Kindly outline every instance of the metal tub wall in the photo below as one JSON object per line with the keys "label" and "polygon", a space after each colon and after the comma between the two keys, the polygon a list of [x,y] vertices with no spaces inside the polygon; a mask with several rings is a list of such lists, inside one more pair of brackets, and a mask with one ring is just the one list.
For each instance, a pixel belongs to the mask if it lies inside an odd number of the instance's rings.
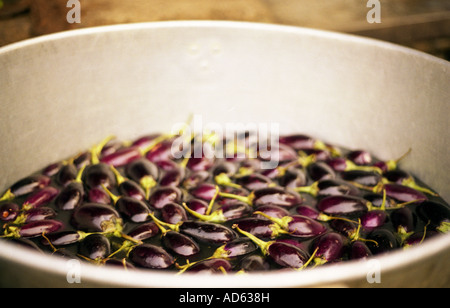
{"label": "metal tub wall", "polygon": [[[0,49],[0,157],[0,188],[5,189],[17,180],[52,162],[68,157],[96,143],[111,134],[124,139],[131,139],[146,133],[170,131],[174,123],[185,121],[189,114],[201,115],[203,123],[278,123],[281,133],[302,132],[348,148],[365,148],[384,160],[399,157],[411,147],[412,153],[402,162],[402,166],[431,186],[448,202],[450,198],[449,183],[448,126],[450,63],[433,57],[387,43],[345,35],[300,28],[236,22],[190,22],[186,21],[124,25],[64,32],[14,44]],[[370,268],[368,262],[351,262],[294,273],[269,273],[231,277],[184,276],[156,272],[149,281],[147,272],[125,272],[82,264],[82,286],[157,286],[269,287],[338,285],[343,286],[423,286],[446,285],[450,276],[450,236],[443,235],[419,247],[378,257],[377,261],[382,273],[381,284],[369,284],[366,277]],[[36,254],[0,241],[0,286],[75,286],[67,282],[67,261]]]}

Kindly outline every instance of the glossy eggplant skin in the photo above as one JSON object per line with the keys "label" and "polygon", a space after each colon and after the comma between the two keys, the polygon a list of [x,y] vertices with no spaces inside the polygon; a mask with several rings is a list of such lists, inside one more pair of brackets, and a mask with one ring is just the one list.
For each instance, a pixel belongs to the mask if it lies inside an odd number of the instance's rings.
{"label": "glossy eggplant skin", "polygon": [[387,229],[380,228],[375,230],[368,234],[367,239],[372,240],[366,243],[373,255],[374,254],[381,254],[389,252],[399,247],[400,245],[400,239],[392,232]]}
{"label": "glossy eggplant skin", "polygon": [[149,217],[150,210],[148,205],[142,201],[136,199],[131,197],[122,197],[117,201],[116,206],[117,210],[124,218],[136,223],[142,223],[147,221]]}
{"label": "glossy eggplant skin", "polygon": [[121,220],[120,215],[116,210],[109,205],[100,204],[92,203],[86,203],[81,206],[77,207],[73,212],[71,218],[71,223],[76,229],[87,232],[105,232],[109,228],[111,228],[111,224],[115,224]]}
{"label": "glossy eggplant skin", "polygon": [[76,231],[61,231],[59,232],[52,233],[46,235],[46,239],[42,241],[43,245],[49,245],[49,242],[50,243],[55,246],[64,246],[72,244],[79,242],[82,238],[82,234],[80,232]]}
{"label": "glossy eggplant skin", "polygon": [[390,213],[390,219],[392,222],[394,229],[397,233],[404,234],[410,233],[415,231],[415,229],[417,222],[417,218],[413,211],[408,207],[404,207],[395,210]]}
{"label": "glossy eggplant skin", "polygon": [[226,251],[227,255],[228,258],[232,258],[239,257],[249,254],[256,251],[258,248],[250,239],[246,238],[238,238],[234,240],[230,242],[229,242],[223,246],[223,250]]}
{"label": "glossy eggplant skin", "polygon": [[328,215],[359,217],[363,214],[368,211],[367,201],[364,199],[359,197],[344,195],[339,195],[335,196],[329,196],[322,199],[318,202],[317,207],[318,210]]}
{"label": "glossy eggplant skin", "polygon": [[72,182],[62,189],[61,193],[57,197],[55,201],[57,207],[62,210],[72,210],[82,204],[84,200],[85,191],[82,183],[76,182]]}
{"label": "glossy eggplant skin", "polygon": [[105,155],[104,154],[100,160],[101,162],[115,167],[122,167],[127,165],[140,158],[141,158],[141,154],[138,148],[139,147],[133,147],[132,145],[132,147],[120,149],[112,153]]}
{"label": "glossy eggplant skin", "polygon": [[155,189],[149,199],[149,204],[153,207],[157,209],[161,209],[167,204],[173,202],[178,203],[180,202],[182,197],[182,193],[180,189],[176,187],[170,186],[162,186]]}
{"label": "glossy eggplant skin", "polygon": [[0,221],[5,222],[14,221],[19,214],[20,210],[20,208],[18,204],[11,202],[6,202],[8,203],[1,204],[0,207]]}
{"label": "glossy eggplant skin", "polygon": [[350,248],[349,259],[354,260],[361,259],[365,259],[370,257],[373,255],[372,253],[365,243],[361,241],[355,241],[351,246]]}
{"label": "glossy eggplant skin", "polygon": [[102,188],[102,185],[109,189],[111,189],[116,186],[117,182],[116,183],[116,178],[109,165],[102,163],[98,163],[100,164],[95,164],[87,166],[83,173],[82,178],[83,183],[85,184],[87,188]]}
{"label": "glossy eggplant skin", "polygon": [[22,206],[22,208],[26,208],[27,209],[32,208],[36,208],[41,206],[46,205],[53,201],[59,194],[60,190],[54,187],[48,186],[47,186],[36,192],[28,197],[24,202]]}
{"label": "glossy eggplant skin", "polygon": [[237,237],[237,234],[232,230],[223,225],[205,222],[195,221],[186,221],[181,224],[180,228],[180,232],[181,232],[194,238],[201,242],[204,242],[215,245],[219,245],[227,243],[233,240]]}
{"label": "glossy eggplant skin", "polygon": [[310,257],[308,253],[302,250],[295,246],[286,243],[280,242],[274,242],[269,246],[268,251],[268,255],[279,265],[283,267],[292,268],[298,269],[303,267]]}
{"label": "glossy eggplant skin", "polygon": [[140,158],[132,161],[131,163],[127,165],[126,169],[126,173],[128,177],[138,183],[145,177],[150,176],[156,181],[159,177],[159,170],[157,166],[149,160],[144,158]]}
{"label": "glossy eggplant skin", "polygon": [[254,198],[253,199],[253,205],[257,207],[264,205],[274,205],[282,207],[292,207],[301,204],[303,200],[300,195],[292,191],[278,187],[270,187],[258,189],[253,191]]}
{"label": "glossy eggplant skin", "polygon": [[[450,209],[433,192],[417,185],[409,174],[392,169],[392,164],[386,164],[387,172],[375,166],[377,160],[361,150],[350,152],[347,157],[331,146],[299,134],[286,139],[287,144],[281,144],[279,166],[268,170],[261,169],[269,154],[259,150],[257,158],[239,157],[237,147],[231,158],[211,159],[205,156],[175,158],[169,150],[174,137],[163,134],[137,141],[136,146],[116,141],[98,146],[74,159],[48,166],[41,175],[27,177],[13,185],[0,199],[1,238],[21,243],[62,257],[88,261],[100,265],[108,264],[125,268],[151,269],[224,275],[230,272],[243,272],[274,270],[301,270],[326,264],[371,258],[400,249],[419,244],[426,239],[450,231]],[[202,140],[209,150],[214,136],[208,136],[206,141],[192,135],[191,146],[197,140]],[[299,150],[290,147],[289,143],[294,144]]]}
{"label": "glossy eggplant skin", "polygon": [[334,179],[336,178],[336,174],[334,170],[328,165],[324,162],[318,162],[308,165],[307,169],[307,173],[309,176],[313,181],[317,181],[329,179]]}
{"label": "glossy eggplant skin", "polygon": [[336,179],[327,179],[325,180],[317,181],[318,185],[318,197],[323,197],[335,195],[347,195],[358,196],[360,193],[358,188],[349,182],[347,181]]}
{"label": "glossy eggplant skin", "polygon": [[51,233],[56,232],[62,228],[63,228],[63,223],[59,221],[50,219],[48,220],[41,220],[30,222],[26,224],[20,228],[19,233],[20,237],[25,238],[32,238],[42,236],[42,234],[47,234]]}
{"label": "glossy eggplant skin", "polygon": [[260,238],[273,238],[278,236],[275,226],[277,226],[276,223],[266,219],[262,219],[251,217],[253,218],[245,218],[238,221],[237,224],[241,229],[250,233]]}
{"label": "glossy eggplant skin", "polygon": [[301,238],[306,239],[316,237],[328,231],[328,228],[321,223],[313,219],[304,216],[298,215],[288,216],[292,219],[288,224],[288,228],[287,230],[290,235],[297,238]]}
{"label": "glossy eggplant skin", "polygon": [[145,268],[154,269],[164,269],[169,267],[173,265],[175,261],[174,257],[162,248],[151,244],[142,244],[132,249],[129,255],[130,260],[137,266]]}
{"label": "glossy eggplant skin", "polygon": [[164,233],[163,242],[164,246],[168,248],[169,250],[174,252],[175,254],[180,255],[184,257],[190,257],[195,255],[200,252],[200,246],[190,237],[178,232],[172,231],[168,231],[165,235]]}
{"label": "glossy eggplant skin", "polygon": [[187,221],[188,217],[186,212],[182,206],[178,204],[173,202],[169,202],[161,209],[161,213],[163,221],[164,221],[171,224],[176,224],[183,221]]}
{"label": "glossy eggplant skin", "polygon": [[146,198],[145,193],[141,186],[137,183],[131,180],[126,180],[120,184],[118,188],[120,195],[125,196],[131,197],[141,201],[144,201]]}
{"label": "glossy eggplant skin", "polygon": [[229,272],[231,271],[233,267],[231,263],[228,260],[216,258],[214,259],[210,259],[201,261],[197,263],[188,269],[187,271],[193,273],[212,273],[223,274],[223,272]]}
{"label": "glossy eggplant skin", "polygon": [[422,202],[428,200],[428,197],[423,193],[410,187],[395,183],[390,183],[383,186],[386,191],[387,196],[396,200],[399,202]]}
{"label": "glossy eggplant skin", "polygon": [[333,232],[325,234],[318,238],[314,243],[312,247],[313,250],[317,249],[316,258],[319,258],[327,262],[331,262],[339,260],[343,255],[345,251],[346,240],[341,234]]}
{"label": "glossy eggplant skin", "polygon": [[99,234],[93,234],[88,236],[83,240],[79,246],[79,254],[80,254],[92,260],[102,260],[107,258],[111,253],[111,245],[109,240],[106,236]]}
{"label": "glossy eggplant skin", "polygon": [[134,239],[138,241],[143,241],[151,238],[159,234],[159,229],[156,223],[152,222],[145,222],[147,223],[140,224],[136,227],[135,227],[130,231],[129,231],[127,235]]}
{"label": "glossy eggplant skin", "polygon": [[30,194],[50,185],[51,181],[50,177],[42,175],[33,175],[20,180],[12,185],[10,189],[11,193],[16,197],[24,196]]}
{"label": "glossy eggplant skin", "polygon": [[365,229],[366,230],[372,230],[380,227],[383,226],[388,219],[388,215],[386,211],[380,210],[371,210],[373,211],[366,212],[361,218],[361,224]]}

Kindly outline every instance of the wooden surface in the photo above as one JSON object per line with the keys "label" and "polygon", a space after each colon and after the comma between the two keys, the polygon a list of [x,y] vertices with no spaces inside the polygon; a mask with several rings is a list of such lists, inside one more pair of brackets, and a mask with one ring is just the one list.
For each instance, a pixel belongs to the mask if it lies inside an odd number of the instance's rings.
{"label": "wooden surface", "polygon": [[450,0],[410,0],[380,1],[381,23],[369,23],[365,17],[371,8],[367,6],[368,1],[364,0],[200,0],[135,0],[131,1],[115,0],[81,0],[81,24],[69,24],[66,19],[68,0],[3,0],[5,5],[0,11],[0,46],[35,36],[65,30],[111,24],[151,21],[180,20],[234,20],[293,25],[356,34],[393,42],[415,48],[448,59],[450,51]]}

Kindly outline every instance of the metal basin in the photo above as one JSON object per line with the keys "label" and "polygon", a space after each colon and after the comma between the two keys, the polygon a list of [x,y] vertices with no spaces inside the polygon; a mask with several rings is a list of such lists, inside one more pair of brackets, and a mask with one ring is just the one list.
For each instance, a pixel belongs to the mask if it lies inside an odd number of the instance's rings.
{"label": "metal basin", "polygon": [[[173,123],[185,121],[189,113],[200,114],[205,122],[221,123],[279,123],[281,133],[302,132],[348,148],[365,148],[384,160],[396,158],[412,147],[412,153],[402,162],[402,166],[431,186],[448,202],[450,198],[449,134],[450,63],[428,55],[387,43],[345,35],[300,28],[248,23],[202,21],[198,22],[168,22],[112,26],[65,32],[21,42],[0,49],[0,158],[0,188],[5,189],[17,180],[52,162],[71,156],[111,134],[123,139],[130,139],[146,133],[169,131]],[[273,272],[244,275],[179,275],[157,271],[128,271],[98,267],[84,263],[77,267],[66,260],[33,252],[0,240],[0,286],[79,287],[93,286],[166,287],[291,287],[324,286],[390,287],[405,286],[449,286],[450,268],[450,235],[442,235],[410,249],[379,256],[370,261],[353,261],[296,272]],[[68,279],[75,269],[80,274],[81,284],[69,283]],[[370,283],[374,273],[379,273],[380,283]]]}

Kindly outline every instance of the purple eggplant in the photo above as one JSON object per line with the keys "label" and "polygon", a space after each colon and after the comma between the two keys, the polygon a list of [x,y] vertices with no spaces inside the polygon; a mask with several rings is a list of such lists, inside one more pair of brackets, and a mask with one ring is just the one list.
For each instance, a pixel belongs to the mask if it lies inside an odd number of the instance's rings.
{"label": "purple eggplant", "polygon": [[273,217],[258,211],[253,214],[259,214],[278,225],[291,236],[306,239],[312,238],[320,235],[326,232],[327,228],[319,222],[306,216],[294,215],[285,216],[281,218],[277,218]]}
{"label": "purple eggplant", "polygon": [[278,187],[268,187],[266,188],[258,189],[251,192],[250,196],[238,196],[238,195],[220,192],[219,196],[227,198],[237,199],[238,200],[246,203],[252,206],[273,205],[284,207],[292,207],[301,204],[303,201],[302,197],[297,193],[291,190]]}
{"label": "purple eggplant", "polygon": [[383,210],[373,210],[368,212],[361,216],[361,223],[365,230],[369,230],[367,231],[373,230],[380,227],[384,225],[388,218],[388,214]]}
{"label": "purple eggplant", "polygon": [[99,234],[92,234],[83,239],[80,244],[78,248],[78,253],[83,256],[87,258],[92,260],[99,261],[107,258],[111,253],[111,245],[109,240],[106,236]]}
{"label": "purple eggplant", "polygon": [[331,232],[321,236],[315,240],[312,246],[313,250],[317,249],[316,255],[314,259],[314,262],[319,265],[329,262],[335,262],[342,258],[345,251],[346,240],[340,233]]}
{"label": "purple eggplant", "polygon": [[153,207],[157,209],[161,209],[167,204],[171,202],[179,203],[182,199],[182,193],[180,189],[176,187],[170,186],[161,186],[156,188],[150,196],[149,200],[149,204]]}
{"label": "purple eggplant", "polygon": [[367,212],[370,202],[362,198],[354,196],[342,195],[338,195],[336,196],[329,196],[322,199],[318,202],[317,207],[318,210],[328,215],[358,217]]}
{"label": "purple eggplant", "polygon": [[9,202],[0,205],[0,221],[6,222],[13,221],[14,221],[19,214],[20,209],[18,205],[15,203]]}
{"label": "purple eggplant", "polygon": [[2,197],[0,197],[0,201],[10,201],[15,198],[25,196],[38,191],[50,185],[51,181],[50,177],[42,175],[33,175],[20,180],[14,184],[6,191]]}
{"label": "purple eggplant", "polygon": [[385,253],[397,249],[400,245],[400,239],[392,232],[386,229],[382,228],[378,228],[368,234],[367,238],[368,240],[367,245],[371,251],[375,255]]}
{"label": "purple eggplant", "polygon": [[442,233],[446,233],[450,231],[450,211],[449,207],[437,202],[431,201],[425,201],[418,205],[416,209],[417,214],[426,224],[430,224],[430,227]]}
{"label": "purple eggplant", "polygon": [[115,232],[117,224],[121,225],[121,220],[120,215],[115,209],[108,205],[99,204],[93,203],[86,203],[74,209],[71,219],[71,224],[78,230],[89,232],[106,232],[110,231]]}
{"label": "purple eggplant", "polygon": [[48,234],[59,231],[64,226],[62,222],[56,220],[48,219],[44,220],[33,221],[25,224],[19,227],[15,226],[7,226],[5,232],[4,237],[23,238],[32,238],[41,236],[44,234]]}
{"label": "purple eggplant", "polygon": [[140,267],[154,269],[164,269],[169,267],[173,265],[175,261],[174,257],[162,248],[151,244],[143,244],[135,247],[129,252],[129,258],[131,262]]}
{"label": "purple eggplant", "polygon": [[372,253],[365,243],[366,242],[360,241],[356,241],[351,244],[349,255],[349,259],[353,260],[360,259],[364,259],[368,258],[372,256]]}
{"label": "purple eggplant", "polygon": [[238,225],[232,226],[237,229],[240,233],[252,240],[261,250],[262,254],[271,258],[277,264],[282,267],[298,269],[302,269],[308,265],[310,260],[309,254],[303,250],[293,245],[287,243],[275,241],[269,241],[267,242],[260,239],[252,234],[241,229]]}

